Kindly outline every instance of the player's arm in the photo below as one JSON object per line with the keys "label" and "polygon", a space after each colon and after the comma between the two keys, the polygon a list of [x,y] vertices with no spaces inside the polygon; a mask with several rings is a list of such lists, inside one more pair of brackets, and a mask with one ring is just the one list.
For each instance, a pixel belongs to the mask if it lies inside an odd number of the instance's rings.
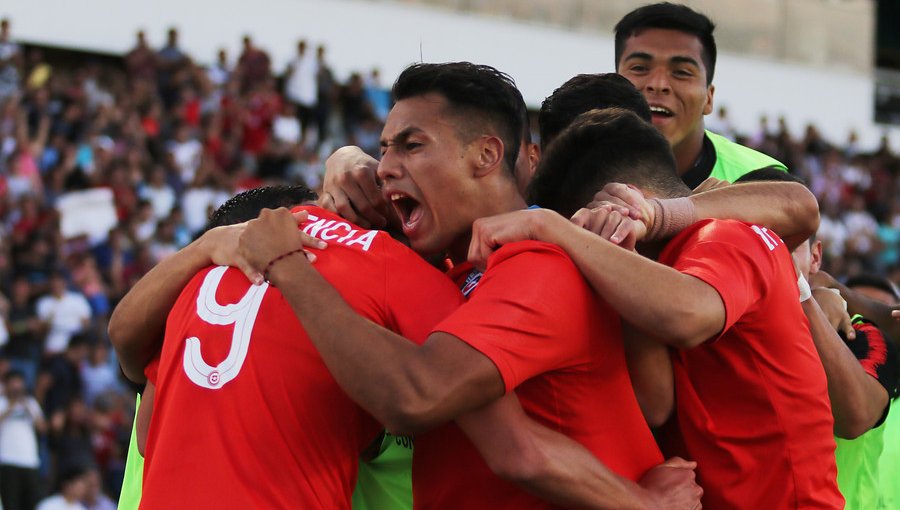
{"label": "player's arm", "polygon": [[152,418],[155,396],[155,384],[148,380],[141,395],[140,407],[138,409],[135,424],[136,443],[141,456],[145,456],[146,442],[148,437],[150,422]]}
{"label": "player's arm", "polygon": [[254,268],[270,267],[266,273],[270,282],[276,286],[292,308],[333,376],[346,393],[396,435],[411,435],[433,427],[500,397],[505,391],[503,380],[490,359],[454,336],[439,332],[432,333],[421,347],[403,337],[368,320],[356,313],[301,254],[278,258],[297,249],[302,243],[297,237],[297,221],[284,209],[263,211],[259,218],[251,221],[240,241],[242,253]]}
{"label": "player's arm", "polygon": [[[819,210],[816,198],[804,185],[793,182],[748,182],[714,189],[677,200],[690,202],[694,220],[714,218],[721,219],[733,219],[764,226],[777,233],[791,251],[815,233],[819,224]],[[641,192],[624,184],[610,183],[596,194],[591,205],[606,201],[627,207],[632,213],[633,217],[642,219],[652,232],[654,223],[659,222],[659,207],[654,208]],[[686,221],[667,231],[669,238],[692,222]],[[664,199],[657,203],[665,207],[673,201]]]}
{"label": "player's arm", "polygon": [[325,174],[323,180],[323,192],[319,202],[322,207],[337,213],[349,221],[364,228],[386,226],[394,214],[381,193],[376,174],[378,162],[357,146],[344,146],[335,151],[325,162]]}
{"label": "player's arm", "polygon": [[514,393],[458,418],[456,422],[473,443],[495,474],[517,484],[536,495],[556,505],[574,508],[607,509],[682,509],[691,510],[698,507],[702,491],[695,481],[693,463],[674,458],[652,469],[644,478],[639,485],[612,472],[579,443],[536,422],[526,415]]}
{"label": "player's arm", "polygon": [[625,356],[631,382],[642,413],[649,426],[655,428],[663,425],[671,415],[674,409],[674,377],[669,348],[661,339],[640,331],[629,323],[622,322],[622,331]]}
{"label": "player's arm", "polygon": [[[474,224],[469,259],[481,265],[497,247],[510,242],[531,239],[556,244],[565,250],[588,282],[626,321],[678,348],[690,348],[718,335],[724,327],[726,318],[724,302],[715,288],[701,280],[622,248],[583,228],[552,211],[539,209],[519,211],[477,220]],[[679,295],[691,299],[676,299]]]}
{"label": "player's arm", "polygon": [[871,429],[882,417],[888,402],[888,392],[876,379],[868,374],[854,355],[837,333],[834,326],[835,320],[830,320],[823,309],[830,309],[832,314],[843,312],[843,307],[840,296],[827,289],[820,288],[813,291],[813,298],[803,301],[802,306],[810,325],[810,331],[825,371],[828,384],[828,391],[834,418],[834,435],[847,439],[853,439]]}
{"label": "player's arm", "polygon": [[[111,315],[108,328],[109,336],[125,375],[134,382],[141,383],[145,381],[143,369],[158,351],[164,338],[165,324],[170,310],[183,288],[199,270],[211,264],[238,266],[251,280],[261,281],[263,277],[238,256],[237,240],[245,224],[213,228],[205,233],[198,239],[172,256],[165,258],[138,281],[121,300]],[[298,237],[308,246],[321,246],[319,242],[301,233]],[[295,217],[302,218],[307,213],[299,212]]]}
{"label": "player's arm", "polygon": [[900,321],[891,315],[895,308],[880,301],[876,300],[845,286],[826,272],[821,270],[810,276],[810,285],[833,288],[839,290],[842,298],[846,301],[850,313],[862,315],[880,326],[896,344],[900,341]]}

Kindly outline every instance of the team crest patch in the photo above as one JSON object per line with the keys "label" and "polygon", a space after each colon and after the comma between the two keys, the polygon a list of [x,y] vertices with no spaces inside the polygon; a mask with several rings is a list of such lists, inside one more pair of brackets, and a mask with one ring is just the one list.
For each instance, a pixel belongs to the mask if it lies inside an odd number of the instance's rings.
{"label": "team crest patch", "polygon": [[474,291],[483,275],[481,271],[474,268],[467,276],[464,284],[461,289],[462,293],[467,298],[471,292]]}

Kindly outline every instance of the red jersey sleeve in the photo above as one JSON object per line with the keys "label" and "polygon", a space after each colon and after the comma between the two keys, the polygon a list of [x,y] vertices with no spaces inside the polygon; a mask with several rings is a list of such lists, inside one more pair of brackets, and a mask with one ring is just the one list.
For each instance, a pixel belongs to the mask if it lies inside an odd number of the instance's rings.
{"label": "red jersey sleeve", "polygon": [[482,279],[465,304],[438,326],[437,330],[456,336],[489,358],[501,374],[507,391],[511,391],[525,380],[548,371],[571,367],[584,362],[582,356],[591,349],[585,346],[591,339],[591,331],[586,331],[587,317],[601,312],[595,296],[567,255],[558,246],[530,241],[505,245],[492,255]]}
{"label": "red jersey sleeve", "polygon": [[726,317],[723,333],[730,328],[768,292],[768,283],[775,273],[775,265],[779,263],[774,252],[786,249],[782,240],[766,229],[731,220],[702,220],[671,241],[659,260],[683,273],[696,277],[714,288],[720,296],[725,307]]}

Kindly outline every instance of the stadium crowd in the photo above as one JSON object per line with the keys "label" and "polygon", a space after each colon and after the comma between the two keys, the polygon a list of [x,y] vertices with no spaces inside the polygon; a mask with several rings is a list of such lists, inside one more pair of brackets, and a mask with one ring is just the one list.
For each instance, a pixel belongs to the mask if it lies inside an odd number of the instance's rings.
{"label": "stadium crowd", "polygon": [[[167,31],[164,44],[154,47],[142,31],[120,60],[90,58],[49,61],[40,46],[17,43],[8,19],[0,26],[0,318],[0,367],[6,392],[0,416],[0,496],[6,509],[33,508],[38,500],[57,493],[92,510],[113,508],[121,488],[134,414],[134,386],[123,377],[106,331],[113,309],[143,275],[205,232],[211,212],[239,192],[273,184],[302,184],[320,192],[327,158],[338,146],[355,145],[374,158],[380,155],[379,140],[392,102],[377,70],[355,73],[341,83],[329,67],[326,48],[301,39],[287,68],[276,70],[259,42],[245,36],[242,53],[234,60],[222,50],[208,66],[179,47],[177,29]],[[867,274],[900,284],[900,158],[885,142],[873,153],[860,150],[852,132],[845,141],[825,140],[811,124],[803,134],[791,133],[782,118],[772,127],[764,116],[757,132],[741,133],[731,127],[725,107],[707,119],[708,129],[780,160],[813,191],[821,211],[822,268],[841,281]],[[80,211],[63,205],[97,188],[109,190],[116,223],[107,232],[67,231],[64,224]],[[31,416],[29,429],[6,427],[4,421],[16,402]],[[531,127],[538,142],[538,126]]]}

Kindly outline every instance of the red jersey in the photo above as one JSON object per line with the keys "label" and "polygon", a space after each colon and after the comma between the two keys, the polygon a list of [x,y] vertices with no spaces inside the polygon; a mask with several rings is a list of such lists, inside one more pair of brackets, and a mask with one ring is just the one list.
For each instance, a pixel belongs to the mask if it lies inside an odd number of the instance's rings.
{"label": "red jersey", "polygon": [[[618,315],[592,291],[567,255],[554,245],[529,241],[502,246],[489,260],[487,269],[469,296],[469,301],[438,326],[436,330],[452,334],[490,358],[501,374],[507,391],[515,391],[526,412],[539,423],[577,440],[615,472],[636,481],[649,469],[663,460],[639,408],[626,367]],[[494,475],[467,438],[455,424],[449,424],[416,438],[413,465],[414,504],[417,508],[502,509],[550,508],[548,504]]]}
{"label": "red jersey", "polygon": [[[360,453],[383,428],[344,394],[329,372],[285,299],[273,285],[253,286],[236,268],[214,267],[203,270],[186,286],[169,316],[158,372],[156,401],[147,444],[142,509],[349,508]],[[435,325],[463,300],[452,282],[386,233],[361,229],[321,209],[307,208],[311,215],[302,230],[330,244],[320,252],[314,266],[361,316],[421,343]]]}
{"label": "red jersey", "polygon": [[795,272],[789,252],[780,238],[764,228],[735,221],[704,220],[683,231],[668,244],[659,261],[700,279],[716,289],[725,305],[726,321],[721,335],[693,349],[673,351],[676,399],[676,416],[666,433],[666,455],[679,455],[697,462],[698,483],[704,488],[703,507],[713,509],[748,509],[843,508],[843,499],[837,488],[832,418],[825,375],[800,304]]}

